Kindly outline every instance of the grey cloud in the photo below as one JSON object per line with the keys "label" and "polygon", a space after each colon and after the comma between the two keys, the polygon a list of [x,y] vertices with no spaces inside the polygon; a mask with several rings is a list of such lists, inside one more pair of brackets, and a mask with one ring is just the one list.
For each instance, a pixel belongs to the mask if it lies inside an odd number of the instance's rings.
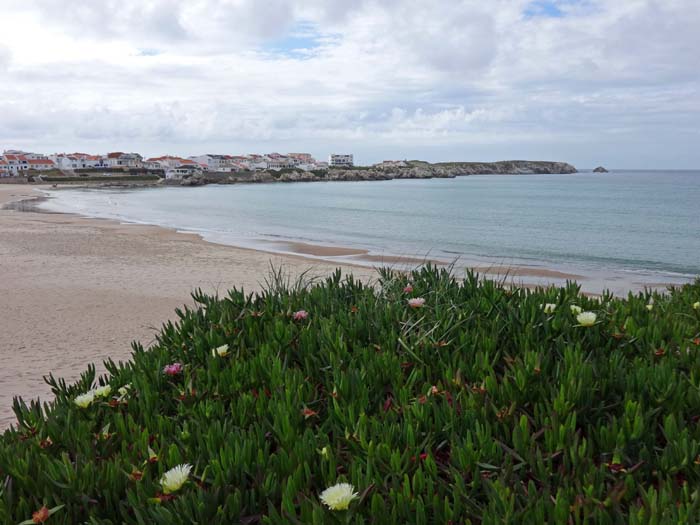
{"label": "grey cloud", "polygon": [[182,39],[187,35],[179,20],[180,8],[168,0],[153,0],[146,2],[139,0],[71,0],[68,4],[63,0],[32,0],[46,23],[61,24],[68,30],[78,36],[82,35],[117,37],[128,35],[155,40],[161,39],[170,40]]}
{"label": "grey cloud", "polygon": [[[601,156],[634,165],[639,147],[645,147],[646,162],[680,159],[677,165],[700,164],[697,148],[700,99],[696,51],[700,46],[695,28],[700,22],[700,4],[692,0],[651,1],[590,0],[584,10],[570,4],[563,18],[522,16],[526,0],[492,0],[487,7],[475,0],[359,0],[349,3],[338,0],[270,0],[266,2],[219,0],[137,2],[133,0],[95,2],[84,0],[71,1],[72,16],[57,13],[67,5],[57,0],[30,0],[78,41],[98,46],[118,39],[129,54],[108,56],[92,62],[61,58],[47,65],[16,60],[0,50],[0,146],[21,143],[42,151],[54,143],[81,144],[93,151],[109,145],[156,154],[160,151],[194,153],[219,146],[229,152],[282,148],[286,144],[320,153],[335,147],[350,148],[372,161],[387,157],[466,158],[530,157],[553,152],[558,157],[584,166]],[[259,40],[278,38],[300,24],[322,31],[322,46],[304,60],[255,52]],[[135,49],[157,49],[164,52],[155,56],[134,56]],[[104,32],[81,32],[82,24],[103,25]],[[9,53],[20,55],[22,42],[7,42]]]}

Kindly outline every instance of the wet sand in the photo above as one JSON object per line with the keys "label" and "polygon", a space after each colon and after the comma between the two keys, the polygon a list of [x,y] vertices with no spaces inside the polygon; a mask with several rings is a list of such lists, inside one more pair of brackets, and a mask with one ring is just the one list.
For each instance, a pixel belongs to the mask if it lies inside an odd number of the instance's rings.
{"label": "wet sand", "polygon": [[[401,269],[430,263],[436,265],[448,266],[448,263],[427,257],[423,258],[403,256],[370,254],[369,250],[331,246],[325,246],[299,242],[263,241],[260,246],[269,246],[270,252],[310,256],[318,258],[331,259],[342,263],[363,266],[397,266]],[[506,277],[532,277],[548,279],[569,280],[585,279],[585,276],[555,270],[514,266],[474,266],[470,267],[473,271],[493,278]]]}

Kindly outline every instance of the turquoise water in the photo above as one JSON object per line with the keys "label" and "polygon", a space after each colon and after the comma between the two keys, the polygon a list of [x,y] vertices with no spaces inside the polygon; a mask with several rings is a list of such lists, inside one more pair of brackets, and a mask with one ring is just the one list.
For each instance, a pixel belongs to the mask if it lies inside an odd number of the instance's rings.
{"label": "turquoise water", "polygon": [[472,176],[453,179],[244,185],[124,190],[64,190],[52,192],[52,199],[44,205],[50,209],[125,221],[160,225],[203,234],[209,240],[238,246],[276,248],[265,241],[301,241],[313,244],[364,248],[375,254],[434,258],[462,263],[556,269],[580,275],[600,287],[637,288],[650,283],[684,282],[700,274],[700,172],[625,171],[607,174]]}

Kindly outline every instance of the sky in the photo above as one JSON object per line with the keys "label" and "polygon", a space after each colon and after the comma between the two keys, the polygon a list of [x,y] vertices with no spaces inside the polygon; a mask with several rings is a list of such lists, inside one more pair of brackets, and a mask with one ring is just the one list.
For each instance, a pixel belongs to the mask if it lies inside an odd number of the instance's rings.
{"label": "sky", "polygon": [[353,153],[362,165],[388,159],[487,161],[518,159],[568,161],[579,167],[700,169],[700,0],[0,0],[0,149],[21,149],[46,153],[136,151],[144,155],[272,152],[309,152],[322,159],[330,153]]}

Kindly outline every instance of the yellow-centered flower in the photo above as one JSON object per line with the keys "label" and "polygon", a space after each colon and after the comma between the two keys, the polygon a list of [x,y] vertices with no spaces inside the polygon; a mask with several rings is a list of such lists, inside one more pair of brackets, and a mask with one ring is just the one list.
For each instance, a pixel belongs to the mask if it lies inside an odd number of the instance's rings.
{"label": "yellow-centered flower", "polygon": [[339,483],[324,490],[320,495],[320,500],[332,510],[348,510],[349,504],[359,495],[354,492],[354,487],[348,483]]}

